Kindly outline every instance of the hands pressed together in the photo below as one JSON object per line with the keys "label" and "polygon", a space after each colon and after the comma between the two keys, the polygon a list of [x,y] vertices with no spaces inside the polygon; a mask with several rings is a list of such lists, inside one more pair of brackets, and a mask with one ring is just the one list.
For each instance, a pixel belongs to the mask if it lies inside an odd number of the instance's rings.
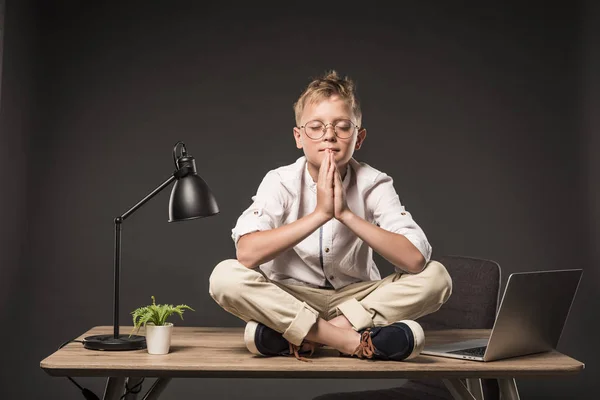
{"label": "hands pressed together", "polygon": [[315,211],[320,213],[327,217],[327,220],[335,218],[341,221],[346,215],[351,212],[347,204],[344,190],[340,173],[335,162],[333,150],[325,150],[326,154],[320,166],[317,185],[317,203]]}

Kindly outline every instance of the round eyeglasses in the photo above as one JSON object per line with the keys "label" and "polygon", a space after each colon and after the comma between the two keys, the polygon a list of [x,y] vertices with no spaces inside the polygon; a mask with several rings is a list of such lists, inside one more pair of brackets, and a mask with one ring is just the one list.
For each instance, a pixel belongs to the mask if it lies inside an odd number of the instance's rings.
{"label": "round eyeglasses", "polygon": [[333,124],[325,124],[321,121],[317,120],[309,121],[305,125],[298,127],[304,130],[307,136],[311,139],[316,140],[322,138],[325,134],[329,125],[333,127],[335,135],[339,138],[344,139],[350,138],[358,127],[350,120],[343,119],[335,121]]}

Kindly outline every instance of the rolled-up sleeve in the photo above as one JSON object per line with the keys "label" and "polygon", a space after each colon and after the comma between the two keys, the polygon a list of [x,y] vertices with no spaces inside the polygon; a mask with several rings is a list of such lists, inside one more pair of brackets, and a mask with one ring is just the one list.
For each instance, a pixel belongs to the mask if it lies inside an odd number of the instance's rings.
{"label": "rolled-up sleeve", "polygon": [[258,231],[270,230],[281,226],[286,208],[287,200],[285,189],[281,183],[279,175],[275,171],[271,171],[266,174],[258,188],[256,193],[252,198],[252,204],[241,214],[232,230],[232,238],[237,249],[238,242],[241,237],[246,234]]}
{"label": "rolled-up sleeve", "polygon": [[419,225],[415,222],[410,214],[401,203],[398,195],[393,185],[393,178],[382,172],[376,177],[374,186],[369,196],[370,201],[368,202],[371,206],[374,222],[383,229],[405,236],[421,253],[427,262],[431,259],[432,248],[425,234]]}

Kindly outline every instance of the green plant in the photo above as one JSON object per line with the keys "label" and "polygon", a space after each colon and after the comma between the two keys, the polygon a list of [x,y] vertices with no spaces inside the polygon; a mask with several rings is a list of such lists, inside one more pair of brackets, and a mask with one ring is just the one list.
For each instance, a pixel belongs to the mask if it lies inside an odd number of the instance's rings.
{"label": "green plant", "polygon": [[157,326],[161,326],[165,325],[167,318],[174,314],[178,314],[183,321],[183,312],[187,309],[195,312],[195,310],[184,304],[176,306],[165,304],[156,305],[155,297],[151,295],[152,305],[142,307],[138,308],[132,312],[134,327],[130,335],[130,336],[148,323],[152,323]]}

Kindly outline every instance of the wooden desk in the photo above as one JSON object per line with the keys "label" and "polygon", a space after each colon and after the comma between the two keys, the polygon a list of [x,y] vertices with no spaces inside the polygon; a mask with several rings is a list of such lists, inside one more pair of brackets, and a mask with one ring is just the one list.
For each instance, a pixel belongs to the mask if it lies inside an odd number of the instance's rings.
{"label": "wooden desk", "polygon": [[[171,349],[169,355],[149,355],[146,350],[115,352],[86,350],[81,343],[72,342],[41,361],[40,365],[49,375],[64,377],[69,376],[108,377],[104,399],[121,398],[127,379],[130,386],[144,377],[159,377],[144,399],[148,400],[157,398],[172,377],[234,378],[380,378],[416,379],[436,377],[442,379],[456,399],[483,399],[479,378],[497,378],[504,399],[519,399],[514,378],[573,375],[585,368],[582,363],[556,351],[490,362],[479,362],[422,355],[408,362],[392,362],[365,360],[337,356],[338,352],[329,348],[320,348],[311,358],[312,362],[301,362],[292,357],[257,357],[248,352],[243,342],[243,328],[179,327],[174,327]],[[486,337],[490,330],[447,330],[426,332],[426,340],[431,343],[440,343]],[[96,327],[81,335],[78,340],[90,335],[112,333],[112,326]],[[131,327],[121,327],[121,333],[131,332]],[[460,380],[466,378],[466,385]],[[136,398],[130,395],[127,399]]]}

